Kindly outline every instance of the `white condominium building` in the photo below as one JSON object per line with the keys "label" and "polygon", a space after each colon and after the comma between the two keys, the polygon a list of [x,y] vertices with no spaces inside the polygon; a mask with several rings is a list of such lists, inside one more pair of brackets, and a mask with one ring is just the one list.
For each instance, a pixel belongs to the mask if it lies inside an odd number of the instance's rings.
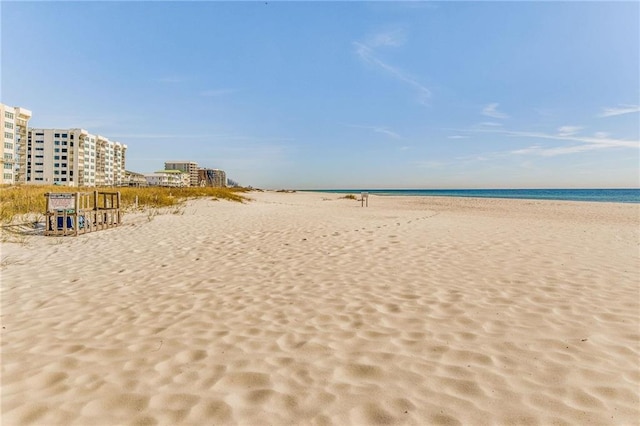
{"label": "white condominium building", "polygon": [[3,154],[0,163],[1,174],[0,179],[0,184],[7,184],[24,183],[26,178],[25,172],[26,168],[26,161],[28,121],[32,115],[31,111],[25,109],[20,107],[11,107],[0,103],[0,127],[3,133]]}
{"label": "white condominium building", "polygon": [[169,161],[165,163],[165,170],[179,170],[184,172],[188,172],[190,176],[190,186],[198,186],[199,182],[198,175],[198,166],[196,162],[184,161]]}
{"label": "white condominium building", "polygon": [[105,186],[122,185],[125,181],[125,154],[127,146],[99,135],[90,134],[86,129],[29,129],[28,136],[26,168],[26,183],[39,184],[51,184],[67,186]]}

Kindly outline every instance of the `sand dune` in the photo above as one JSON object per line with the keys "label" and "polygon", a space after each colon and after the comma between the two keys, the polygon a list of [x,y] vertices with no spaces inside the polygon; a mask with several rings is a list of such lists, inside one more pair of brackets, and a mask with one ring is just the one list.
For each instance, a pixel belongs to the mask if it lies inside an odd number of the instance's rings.
{"label": "sand dune", "polygon": [[2,425],[68,425],[335,424],[484,424],[640,424],[640,209],[638,205],[544,201],[370,196],[368,209],[335,194],[254,192],[249,204],[194,199],[178,214],[127,214],[123,227],[73,238],[37,237],[2,245]]}

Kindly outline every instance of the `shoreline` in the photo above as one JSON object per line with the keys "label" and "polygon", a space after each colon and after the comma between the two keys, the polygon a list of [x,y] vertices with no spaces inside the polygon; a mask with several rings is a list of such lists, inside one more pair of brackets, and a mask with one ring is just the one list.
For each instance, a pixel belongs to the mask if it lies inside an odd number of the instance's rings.
{"label": "shoreline", "polygon": [[2,244],[2,420],[8,424],[257,424],[445,424],[568,423],[631,424],[640,416],[640,338],[639,263],[640,219],[637,205],[536,200],[435,197],[374,197],[367,207],[334,194],[305,191],[286,193],[247,192],[252,201],[244,203],[198,199],[188,201],[180,212],[149,216],[145,213],[125,214],[123,227],[72,238],[32,237],[27,242]]}

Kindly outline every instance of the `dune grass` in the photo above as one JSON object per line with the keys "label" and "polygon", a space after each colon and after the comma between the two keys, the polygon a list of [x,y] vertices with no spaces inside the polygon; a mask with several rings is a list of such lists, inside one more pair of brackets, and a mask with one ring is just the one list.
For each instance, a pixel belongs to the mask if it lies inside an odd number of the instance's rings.
{"label": "dune grass", "polygon": [[141,188],[128,187],[108,188],[80,188],[56,186],[21,185],[19,186],[6,186],[0,187],[0,223],[9,223],[22,216],[44,214],[46,207],[44,194],[49,192],[64,193],[70,192],[117,191],[121,192],[121,208],[126,210],[134,207],[137,198],[139,208],[155,208],[175,206],[191,198],[210,197],[214,198],[240,202],[248,201],[247,197],[243,195],[249,189],[241,188],[190,187],[180,188],[151,187]]}
{"label": "dune grass", "polygon": [[351,194],[348,194],[339,198],[344,199],[357,200],[357,197],[355,195]]}

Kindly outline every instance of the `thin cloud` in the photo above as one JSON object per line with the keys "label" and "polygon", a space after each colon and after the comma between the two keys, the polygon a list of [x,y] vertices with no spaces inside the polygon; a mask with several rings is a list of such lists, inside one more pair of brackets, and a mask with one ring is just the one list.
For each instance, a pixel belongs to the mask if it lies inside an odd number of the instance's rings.
{"label": "thin cloud", "polygon": [[400,42],[388,33],[374,37],[370,44],[365,44],[358,42],[353,42],[358,57],[365,62],[382,69],[396,79],[410,86],[417,91],[420,101],[424,105],[431,96],[431,91],[425,86],[410,76],[404,71],[379,59],[374,47],[385,46],[398,46]]}
{"label": "thin cloud", "polygon": [[514,137],[527,138],[532,138],[579,143],[567,146],[545,147],[538,145],[533,145],[529,147],[510,151],[506,154],[519,155],[529,155],[552,156],[570,154],[593,150],[622,148],[631,149],[640,149],[640,140],[627,140],[611,138],[608,134],[601,132],[595,133],[593,137],[587,136],[552,134],[535,132],[512,131],[497,129],[475,129],[465,130],[459,129],[456,131],[469,132],[492,133]]}
{"label": "thin cloud", "polygon": [[504,126],[503,125],[502,123],[494,122],[483,122],[478,124],[481,126],[496,127]]}
{"label": "thin cloud", "polygon": [[[506,131],[502,133],[512,136],[558,140],[575,142],[579,142],[585,144],[597,145],[601,148],[633,148],[637,149],[640,148],[640,141],[632,141],[616,139],[605,137],[586,137],[571,135],[573,136],[566,136],[532,132]],[[598,136],[602,136],[602,134],[598,134]]]}
{"label": "thin cloud", "polygon": [[385,32],[379,33],[370,38],[367,45],[373,47],[386,46],[390,46],[395,47],[403,45],[406,41],[406,36],[403,30],[397,29],[396,30]]}
{"label": "thin cloud", "polygon": [[509,117],[508,115],[504,113],[497,110],[497,108],[499,104],[497,103],[492,103],[485,106],[482,111],[482,114],[489,117],[500,119],[505,119]]}
{"label": "thin cloud", "polygon": [[636,105],[621,105],[617,107],[607,108],[603,108],[602,114],[598,114],[600,118],[615,116],[632,113],[636,113],[640,112],[640,106]]}
{"label": "thin cloud", "polygon": [[393,131],[388,129],[387,127],[377,126],[373,126],[353,125],[349,125],[349,127],[365,129],[370,130],[374,132],[384,134],[394,139],[401,139],[401,136],[397,133]]}
{"label": "thin cloud", "polygon": [[583,127],[575,126],[563,126],[559,128],[558,129],[558,135],[561,136],[570,136],[574,135],[579,132],[582,128]]}
{"label": "thin cloud", "polygon": [[469,136],[457,135],[453,135],[446,137],[449,139],[465,139],[469,138]]}
{"label": "thin cloud", "polygon": [[554,135],[530,132],[503,132],[508,135],[523,137],[578,142],[581,144],[575,145],[546,148],[536,145],[523,149],[511,151],[512,154],[521,155],[529,154],[544,156],[553,156],[571,154],[595,150],[618,148],[640,149],[640,141],[630,141],[610,138],[601,133],[597,133],[595,137],[589,137]]}

